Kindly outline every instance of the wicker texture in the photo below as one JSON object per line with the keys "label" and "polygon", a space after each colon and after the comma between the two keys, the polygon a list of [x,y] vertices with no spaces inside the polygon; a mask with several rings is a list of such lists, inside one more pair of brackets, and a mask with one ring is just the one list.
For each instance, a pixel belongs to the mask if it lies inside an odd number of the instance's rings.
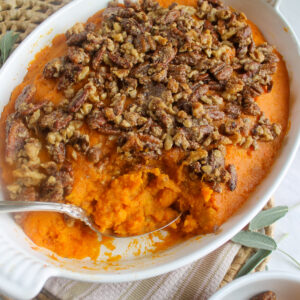
{"label": "wicker texture", "polygon": [[[73,0],[0,0],[0,36],[2,36],[6,31],[11,30],[20,34],[17,44],[21,42],[33,29],[54,12]],[[221,287],[232,281],[241,267],[255,251],[254,249],[246,247],[241,247],[225,277],[224,278],[220,286]],[[42,300],[47,299],[53,299],[47,291],[43,291],[36,299]],[[266,260],[258,266],[255,271],[259,271],[264,270],[267,262]],[[273,227],[271,226],[265,229],[267,235],[272,236],[273,232]],[[275,206],[273,200],[271,199],[266,206],[265,209]]]}
{"label": "wicker texture", "polygon": [[[252,248],[242,246],[231,265],[231,267],[228,271],[220,285],[220,287],[222,287],[233,280],[240,269],[249,258],[254,254],[256,250]],[[255,272],[261,271],[265,270],[269,257],[268,256],[255,270]],[[272,225],[265,228],[265,234],[272,237],[273,233],[274,225]],[[267,209],[274,207],[274,200],[272,197],[270,200],[264,208],[264,210]]]}
{"label": "wicker texture", "polygon": [[20,34],[18,41],[18,44],[37,26],[46,18],[61,7],[70,2],[72,0],[0,0],[0,35],[4,34],[6,31],[11,30]]}

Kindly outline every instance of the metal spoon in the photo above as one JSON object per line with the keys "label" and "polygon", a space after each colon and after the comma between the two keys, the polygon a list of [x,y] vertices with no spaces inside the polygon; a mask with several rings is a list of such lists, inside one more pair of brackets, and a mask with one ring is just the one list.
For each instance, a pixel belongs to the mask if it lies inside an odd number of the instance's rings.
{"label": "metal spoon", "polygon": [[97,228],[92,218],[87,214],[85,210],[77,206],[69,204],[56,203],[48,202],[41,202],[33,201],[35,202],[21,201],[0,201],[0,213],[14,213],[19,212],[42,211],[50,211],[64,213],[71,217],[81,220],[83,222],[100,236],[106,236],[110,237],[119,238],[137,237],[141,236],[158,231],[167,227],[179,219],[182,214],[183,213],[179,213],[179,215],[168,223],[161,227],[149,232],[138,235],[124,236],[119,236],[115,234],[112,230],[108,230],[104,232],[100,232]]}

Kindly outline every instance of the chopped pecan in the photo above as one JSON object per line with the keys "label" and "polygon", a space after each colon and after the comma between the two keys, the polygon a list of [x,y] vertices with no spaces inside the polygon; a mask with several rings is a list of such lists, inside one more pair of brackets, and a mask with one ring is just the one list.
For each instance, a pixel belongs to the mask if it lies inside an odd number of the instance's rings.
{"label": "chopped pecan", "polygon": [[260,114],[260,108],[257,104],[253,98],[244,98],[242,102],[242,108],[244,113],[248,115],[251,115],[256,116]]}
{"label": "chopped pecan", "polygon": [[136,11],[140,11],[141,10],[141,6],[139,2],[128,0],[124,0],[124,4],[126,8],[132,8]]}
{"label": "chopped pecan", "polygon": [[106,19],[110,19],[120,14],[120,13],[122,9],[122,8],[117,6],[115,7],[109,7],[104,10],[102,14],[102,16],[106,21]]}
{"label": "chopped pecan", "polygon": [[195,51],[196,52],[181,53],[177,54],[175,58],[174,57],[174,62],[177,64],[183,64],[191,66],[196,66],[202,58],[201,54],[200,53]]}
{"label": "chopped pecan", "polygon": [[158,2],[157,2],[154,0],[143,0],[142,3],[142,9],[147,12],[153,11],[157,10],[159,6]]}
{"label": "chopped pecan", "polygon": [[127,18],[129,19],[122,19],[121,24],[124,30],[129,34],[134,36],[138,36],[140,34],[144,32],[144,30],[142,26],[136,20],[132,18]]}
{"label": "chopped pecan", "polygon": [[27,139],[25,144],[24,146],[24,150],[30,162],[34,162],[39,163],[39,153],[41,149],[41,143],[38,139],[34,138],[30,138],[28,139]]}
{"label": "chopped pecan", "polygon": [[68,47],[68,51],[67,56],[71,62],[75,63],[76,64],[85,64],[85,65],[89,63],[90,58],[88,54],[86,53],[85,52],[82,48],[73,46],[72,47]]}
{"label": "chopped pecan", "polygon": [[231,77],[233,70],[231,66],[224,63],[221,63],[210,69],[210,71],[218,81],[227,81]]}
{"label": "chopped pecan", "polygon": [[27,187],[34,186],[39,186],[44,178],[45,178],[45,175],[40,172],[36,167],[29,164],[25,163],[19,164],[19,166],[17,169],[13,170],[13,175],[22,185]]}
{"label": "chopped pecan", "polygon": [[17,157],[18,152],[22,149],[25,144],[25,140],[30,137],[29,136],[29,132],[28,130],[22,121],[23,120],[17,119],[16,120],[15,115],[11,114],[8,118],[6,122],[6,130],[5,151],[5,159],[9,164],[13,164],[15,161]]}
{"label": "chopped pecan", "polygon": [[68,109],[71,112],[77,112],[88,98],[88,91],[85,89],[80,89],[75,96],[71,101],[69,104]]}
{"label": "chopped pecan", "polygon": [[62,74],[59,79],[57,88],[59,89],[57,90],[62,90],[68,88],[78,80],[78,74],[83,70],[83,66],[81,65],[71,63],[67,63],[64,65],[64,69],[62,73]]}
{"label": "chopped pecan", "polygon": [[149,51],[151,49],[150,46],[149,41],[148,43],[147,37],[142,34],[139,34],[134,41],[135,48],[141,53],[145,53]]}
{"label": "chopped pecan", "polygon": [[87,158],[90,162],[94,163],[98,163],[99,162],[101,158],[102,152],[101,148],[97,146],[94,146],[90,148],[89,149],[87,153]]}
{"label": "chopped pecan", "polygon": [[43,76],[47,79],[58,78],[63,73],[64,69],[64,59],[62,58],[56,58],[54,59],[45,65],[43,72]]}
{"label": "chopped pecan", "polygon": [[224,112],[219,110],[215,107],[211,106],[213,107],[210,107],[207,111],[207,113],[208,117],[212,119],[213,120],[223,120],[225,118],[225,114]]}
{"label": "chopped pecan", "polygon": [[206,94],[208,90],[209,90],[208,85],[201,85],[201,84],[197,86],[194,90],[190,97],[190,101],[193,102],[194,102],[198,101],[201,97],[202,96]]}
{"label": "chopped pecan", "polygon": [[89,147],[89,136],[84,134],[79,133],[81,132],[76,131],[73,135],[69,142],[76,150],[81,152],[86,153]]}
{"label": "chopped pecan", "polygon": [[112,62],[121,67],[127,69],[131,67],[131,63],[125,58],[120,56],[118,53],[114,53],[108,52],[108,56]]}
{"label": "chopped pecan", "polygon": [[167,65],[175,58],[177,51],[177,49],[172,47],[171,45],[168,45],[166,46],[158,48],[154,53],[153,52],[152,59],[155,64],[161,63],[161,64],[166,66]]}
{"label": "chopped pecan", "polygon": [[138,136],[140,140],[144,143],[144,147],[145,147],[151,150],[156,150],[158,148],[162,148],[162,141],[160,139],[150,135],[144,134],[139,134]]}
{"label": "chopped pecan", "polygon": [[25,185],[24,187],[22,183],[17,181],[17,182],[11,185],[7,186],[8,193],[11,200],[28,201],[34,201],[38,200],[38,194],[35,188],[36,187],[31,186],[27,187]]}
{"label": "chopped pecan", "polygon": [[122,149],[126,154],[127,151],[127,153],[132,151],[139,152],[143,150],[143,144],[139,138],[136,134],[131,134],[126,137],[124,137],[124,140],[121,145]]}
{"label": "chopped pecan", "polygon": [[126,99],[126,96],[123,94],[118,93],[112,98],[112,102],[111,106],[113,107],[113,110],[116,116],[120,115],[123,112]]}
{"label": "chopped pecan", "polygon": [[94,56],[92,63],[93,69],[96,70],[99,68],[103,59],[103,57],[105,53],[106,49],[106,45],[102,45],[102,47],[98,50]]}
{"label": "chopped pecan", "polygon": [[234,191],[236,189],[237,183],[237,174],[235,166],[231,164],[230,163],[227,167],[227,171],[228,171],[230,175],[230,179],[227,184],[228,184],[229,189],[232,191]]}
{"label": "chopped pecan", "polygon": [[237,125],[236,121],[232,121],[228,120],[220,126],[220,132],[225,135],[232,135],[236,132],[238,131]]}
{"label": "chopped pecan", "polygon": [[122,130],[117,127],[113,125],[106,123],[108,124],[106,124],[101,127],[97,128],[98,132],[99,132],[106,135],[117,135],[121,134]]}
{"label": "chopped pecan", "polygon": [[235,38],[239,44],[240,48],[242,46],[248,45],[252,42],[251,41],[250,39],[248,43],[248,39],[251,37],[252,33],[251,29],[249,25],[246,25],[246,26],[238,30],[236,34]]}
{"label": "chopped pecan", "polygon": [[55,162],[59,164],[63,163],[65,160],[66,155],[66,151],[64,143],[60,142],[60,143],[53,145],[51,145],[47,146],[49,152]]}
{"label": "chopped pecan", "polygon": [[52,131],[57,131],[64,128],[69,124],[72,119],[72,115],[65,113],[61,110],[55,110],[49,114],[44,115],[44,117],[40,119],[39,123],[42,129],[48,129]]}
{"label": "chopped pecan", "polygon": [[46,105],[48,103],[45,101],[37,103],[31,103],[25,104],[25,103],[19,106],[18,113],[22,116],[27,116],[37,111]]}
{"label": "chopped pecan", "polygon": [[227,103],[225,108],[225,112],[229,118],[236,119],[240,116],[241,112],[241,107],[239,105],[231,103]]}
{"label": "chopped pecan", "polygon": [[63,201],[64,191],[63,186],[60,180],[57,180],[55,176],[51,176],[41,185],[40,196],[40,201],[51,202],[61,202]]}
{"label": "chopped pecan", "polygon": [[56,175],[58,172],[58,166],[55,162],[51,161],[44,163],[40,166],[45,170],[45,171],[47,175]]}
{"label": "chopped pecan", "polygon": [[178,10],[170,10],[166,15],[163,20],[164,23],[167,24],[173,23],[175,21],[180,17],[180,11]]}
{"label": "chopped pecan", "polygon": [[215,149],[211,151],[210,152],[208,156],[208,164],[214,169],[221,167],[225,166],[224,165],[225,159],[224,161],[224,156],[220,150],[216,149]]}
{"label": "chopped pecan", "polygon": [[36,90],[35,86],[31,85],[26,85],[20,94],[17,98],[15,102],[15,110],[19,112],[21,112],[26,109],[23,108],[26,107],[33,98],[34,94],[35,94]]}
{"label": "chopped pecan", "polygon": [[78,33],[73,33],[67,36],[67,44],[70,46],[75,45],[79,45],[87,39],[87,36],[88,32],[84,30]]}
{"label": "chopped pecan", "polygon": [[243,96],[247,98],[249,97],[253,97],[254,98],[259,96],[264,93],[264,89],[262,87],[259,83],[255,83],[250,86],[246,86],[243,91]]}
{"label": "chopped pecan", "polygon": [[223,7],[224,6],[221,0],[208,0],[209,4],[210,3],[215,7]]}
{"label": "chopped pecan", "polygon": [[140,84],[150,84],[151,82],[151,80],[149,76],[148,75],[148,71],[150,67],[151,66],[147,63],[143,63],[133,68],[131,72],[132,76],[138,79]]}
{"label": "chopped pecan", "polygon": [[169,66],[168,71],[168,75],[172,77],[175,80],[179,82],[186,82],[187,78],[187,66],[183,64],[177,65],[172,65],[174,64],[170,65]]}
{"label": "chopped pecan", "polygon": [[107,122],[107,121],[104,115],[103,111],[95,110],[93,112],[88,115],[87,122],[90,128],[93,129],[98,129],[104,126]]}
{"label": "chopped pecan", "polygon": [[73,186],[74,180],[74,176],[72,166],[70,162],[66,161],[65,161],[57,174],[56,178],[60,181],[64,190],[64,194],[65,196],[71,193]]}

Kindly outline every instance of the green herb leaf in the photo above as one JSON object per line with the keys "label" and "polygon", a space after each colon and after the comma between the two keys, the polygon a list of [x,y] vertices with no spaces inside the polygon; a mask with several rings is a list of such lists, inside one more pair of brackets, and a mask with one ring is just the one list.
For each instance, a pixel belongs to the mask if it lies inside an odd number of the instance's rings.
{"label": "green herb leaf", "polygon": [[286,206],[279,206],[266,210],[262,211],[250,222],[249,229],[252,230],[258,230],[272,224],[279,219],[285,216],[288,211],[288,207]]}
{"label": "green herb leaf", "polygon": [[250,257],[242,267],[237,274],[235,278],[237,278],[245,275],[249,273],[255,268],[267,257],[273,252],[270,250],[259,249],[254,255]]}
{"label": "green herb leaf", "polygon": [[275,250],[277,249],[277,245],[275,241],[275,240],[270,237],[263,234],[257,232],[247,231],[241,231],[231,240],[233,241],[244,246],[251,247],[260,249],[271,250]]}
{"label": "green herb leaf", "polygon": [[11,31],[7,31],[4,36],[0,39],[0,43],[1,59],[1,65],[4,64],[4,63],[10,54],[11,51],[19,35]]}

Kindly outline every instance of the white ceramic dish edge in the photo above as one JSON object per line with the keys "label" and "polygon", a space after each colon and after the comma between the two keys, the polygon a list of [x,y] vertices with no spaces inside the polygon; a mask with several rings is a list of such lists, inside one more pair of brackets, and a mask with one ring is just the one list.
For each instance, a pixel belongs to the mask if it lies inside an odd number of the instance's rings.
{"label": "white ceramic dish edge", "polygon": [[[181,249],[177,250],[178,254],[171,259],[162,260],[150,267],[131,270],[127,272],[88,274],[72,271],[52,265],[44,261],[43,256],[31,252],[25,240],[19,244],[20,240],[12,237],[17,228],[10,228],[12,221],[7,217],[0,217],[0,289],[16,298],[30,298],[37,294],[47,279],[52,276],[58,276],[80,280],[100,282],[118,282],[143,279],[171,271],[196,260],[206,255],[226,242],[252,219],[264,205],[277,187],[287,170],[296,152],[299,142],[299,122],[294,115],[300,112],[300,105],[295,100],[296,94],[300,95],[300,91],[292,80],[292,94],[294,109],[291,114],[292,125],[281,154],[273,168],[272,172],[240,211],[222,226],[222,232],[216,236],[210,235],[204,238],[204,242],[194,249],[192,245],[186,248],[186,253]],[[28,62],[33,59],[34,55],[58,33],[64,32],[70,25],[70,21],[67,12],[79,10],[84,7],[86,16],[90,16],[96,11],[104,6],[104,2],[91,5],[93,1],[76,0],[53,15],[38,27],[16,50],[1,69],[0,74],[0,82],[9,82],[0,92],[2,99],[8,99],[13,87],[20,82],[25,74]],[[299,59],[299,48],[293,31],[278,11],[279,2],[277,2],[274,9],[262,1],[257,0],[253,1],[247,0],[242,1],[232,0],[226,2],[238,9],[255,4],[269,16],[276,14],[275,22],[280,22],[281,29],[286,26],[289,31],[284,37],[288,42],[288,50],[274,42],[285,57],[291,52],[292,58],[287,60],[290,73],[299,79],[299,72],[300,68]],[[248,16],[264,31],[269,31],[256,19],[252,8],[252,16]],[[26,59],[22,60],[24,56],[24,49],[32,49],[31,54],[27,54]],[[66,15],[64,24],[55,20],[61,19]],[[45,34],[55,25],[55,29],[49,35]],[[15,79],[6,74],[14,73]],[[81,15],[75,20],[84,19]],[[247,9],[241,9],[248,15]],[[271,36],[271,31],[266,37]],[[269,23],[273,23],[270,18]]]}
{"label": "white ceramic dish edge", "polygon": [[297,274],[285,272],[272,272],[268,271],[266,272],[256,273],[247,275],[237,279],[228,284],[221,289],[211,297],[210,296],[209,300],[248,300],[252,297],[258,294],[268,290],[275,292],[278,300],[293,299],[299,299],[300,287],[300,276]]}

